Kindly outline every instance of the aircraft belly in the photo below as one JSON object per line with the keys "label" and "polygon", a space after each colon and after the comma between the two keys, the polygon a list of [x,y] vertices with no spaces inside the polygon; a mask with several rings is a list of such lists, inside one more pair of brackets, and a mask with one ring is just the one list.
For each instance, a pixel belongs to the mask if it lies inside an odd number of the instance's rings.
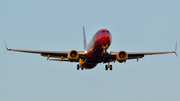
{"label": "aircraft belly", "polygon": [[95,47],[91,50],[90,54],[87,59],[83,65],[84,68],[88,69],[92,69],[93,68],[99,63],[103,62],[102,49],[101,47],[93,46]]}
{"label": "aircraft belly", "polygon": [[90,63],[86,62],[82,64],[83,68],[88,69],[92,69],[93,68],[98,64],[96,63]]}

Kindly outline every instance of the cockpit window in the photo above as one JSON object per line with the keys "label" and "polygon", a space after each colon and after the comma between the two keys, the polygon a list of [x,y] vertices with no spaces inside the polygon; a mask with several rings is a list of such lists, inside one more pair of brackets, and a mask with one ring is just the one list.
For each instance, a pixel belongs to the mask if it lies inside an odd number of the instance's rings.
{"label": "cockpit window", "polygon": [[100,33],[109,33],[109,31],[103,31]]}
{"label": "cockpit window", "polygon": [[111,33],[108,31],[100,31],[99,34],[104,33]]}

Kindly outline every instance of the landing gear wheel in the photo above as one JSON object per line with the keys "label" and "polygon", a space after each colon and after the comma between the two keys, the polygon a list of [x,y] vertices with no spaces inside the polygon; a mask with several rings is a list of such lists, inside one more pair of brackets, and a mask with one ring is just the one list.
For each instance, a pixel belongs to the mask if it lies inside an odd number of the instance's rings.
{"label": "landing gear wheel", "polygon": [[85,69],[83,68],[82,66],[81,70]]}
{"label": "landing gear wheel", "polygon": [[77,66],[77,70],[79,70],[79,63]]}
{"label": "landing gear wheel", "polygon": [[108,66],[106,64],[105,66],[105,70],[108,70]]}
{"label": "landing gear wheel", "polygon": [[110,65],[110,70],[112,70],[112,65]]}

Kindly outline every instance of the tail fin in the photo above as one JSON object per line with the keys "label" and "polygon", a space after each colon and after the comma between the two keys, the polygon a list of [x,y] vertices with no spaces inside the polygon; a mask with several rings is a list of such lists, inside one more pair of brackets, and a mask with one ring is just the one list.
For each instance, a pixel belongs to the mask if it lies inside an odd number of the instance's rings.
{"label": "tail fin", "polygon": [[83,39],[84,43],[83,41],[84,45],[84,51],[86,49],[87,45],[86,41],[85,30],[84,25],[83,28]]}

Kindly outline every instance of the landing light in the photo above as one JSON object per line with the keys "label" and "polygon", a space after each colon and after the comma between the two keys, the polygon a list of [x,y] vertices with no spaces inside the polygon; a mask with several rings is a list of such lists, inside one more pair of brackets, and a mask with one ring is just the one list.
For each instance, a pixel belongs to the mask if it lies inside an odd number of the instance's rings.
{"label": "landing light", "polygon": [[112,52],[108,51],[109,54]]}

